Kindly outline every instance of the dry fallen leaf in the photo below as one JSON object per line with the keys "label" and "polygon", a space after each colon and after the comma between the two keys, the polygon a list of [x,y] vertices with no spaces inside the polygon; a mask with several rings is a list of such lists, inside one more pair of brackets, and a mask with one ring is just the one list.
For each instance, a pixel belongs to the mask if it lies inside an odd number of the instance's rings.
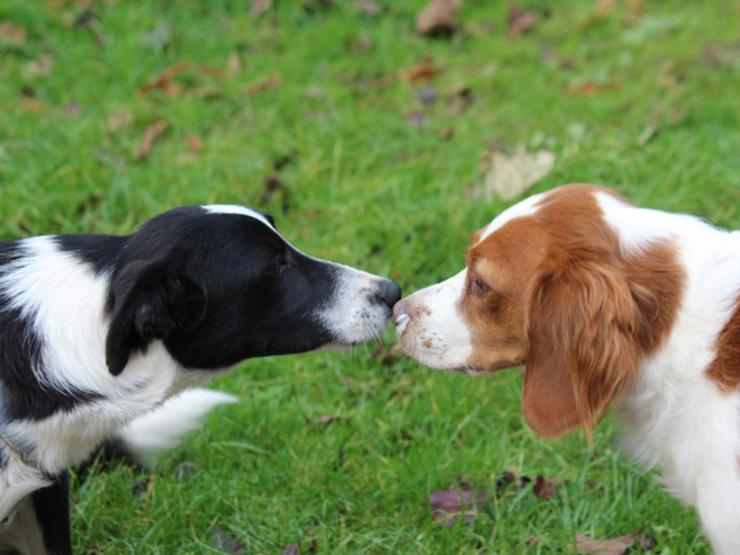
{"label": "dry fallen leaf", "polygon": [[203,144],[202,140],[195,136],[188,136],[185,140],[186,145],[191,151],[196,152],[200,152],[203,148]]}
{"label": "dry fallen leaf", "polygon": [[250,7],[249,14],[251,18],[257,18],[264,13],[272,8],[272,0],[252,0]]}
{"label": "dry fallen leaf", "polygon": [[249,96],[253,95],[268,89],[279,89],[283,83],[282,75],[278,73],[279,74],[274,74],[248,84],[244,89],[244,93]]}
{"label": "dry fallen leaf", "polygon": [[482,187],[478,190],[473,192],[474,196],[481,196],[488,199],[495,196],[503,200],[511,200],[522,194],[547,175],[551,170],[555,161],[555,155],[551,152],[542,149],[536,153],[528,153],[521,143],[511,155],[496,150],[490,154],[489,168],[484,178]]}
{"label": "dry fallen leaf", "polygon": [[593,9],[593,15],[600,18],[609,15],[613,10],[616,4],[616,0],[597,0],[595,5]]}
{"label": "dry fallen leaf", "polygon": [[24,65],[23,70],[24,77],[30,79],[38,77],[43,78],[47,78],[50,74],[54,64],[52,58],[47,55],[42,55],[37,59],[31,61]]}
{"label": "dry fallen leaf", "polygon": [[452,32],[456,28],[455,18],[456,12],[461,7],[462,0],[431,0],[421,12],[417,15],[416,22],[416,30],[423,35],[432,36],[440,35]]}
{"label": "dry fallen leaf", "polygon": [[309,423],[313,425],[325,426],[330,424],[341,419],[341,417],[334,415],[322,415],[317,417],[310,420]]}
{"label": "dry fallen leaf", "polygon": [[537,496],[543,499],[548,500],[552,499],[556,493],[557,484],[554,480],[548,479],[540,475],[539,474],[536,478],[535,484],[533,488],[533,493]]}
{"label": "dry fallen leaf", "polygon": [[160,90],[172,96],[179,94],[182,90],[182,86],[173,81],[180,74],[191,71],[195,71],[216,77],[220,76],[221,72],[214,68],[201,64],[197,64],[189,62],[182,62],[169,67],[163,71],[151,82],[140,87],[141,94],[147,94],[155,90]]}
{"label": "dry fallen leaf", "polygon": [[287,546],[281,551],[281,555],[300,555],[300,549],[298,545],[296,544],[291,544]]}
{"label": "dry fallen leaf", "polygon": [[234,76],[240,73],[241,69],[241,61],[239,56],[237,52],[232,52],[229,57],[227,63],[227,68],[226,73],[230,76]]}
{"label": "dry fallen leaf", "polygon": [[605,81],[601,82],[597,81],[586,81],[581,83],[567,86],[565,89],[566,94],[573,96],[590,96],[601,92],[619,89],[622,85],[617,81]]}
{"label": "dry fallen leaf", "polygon": [[167,122],[163,120],[159,120],[148,127],[145,132],[144,137],[134,153],[134,160],[141,160],[150,153],[156,140],[162,136],[168,126]]}
{"label": "dry fallen leaf", "polygon": [[477,513],[476,506],[484,502],[488,497],[485,492],[480,492],[476,493],[470,490],[458,489],[453,489],[435,492],[430,495],[428,499],[434,511],[433,516],[434,522],[448,528],[454,526],[461,516],[463,523],[468,524],[474,519]]}
{"label": "dry fallen leaf", "polygon": [[740,42],[728,44],[711,44],[706,46],[703,53],[703,59],[711,66],[719,68],[724,67],[740,67]]}
{"label": "dry fallen leaf", "polygon": [[233,555],[241,555],[245,553],[246,546],[235,538],[232,534],[218,527],[217,527],[212,530],[212,546],[217,550]]}
{"label": "dry fallen leaf", "polygon": [[26,34],[25,28],[13,24],[9,22],[0,22],[0,41],[8,43],[17,46],[21,45],[25,42]]}
{"label": "dry fallen leaf", "polygon": [[427,118],[422,112],[416,111],[412,111],[406,114],[406,120],[411,126],[418,127],[422,127],[426,126],[427,122]]}
{"label": "dry fallen leaf", "polygon": [[597,0],[590,15],[583,24],[584,27],[589,27],[599,20],[607,18],[613,11],[616,5],[616,0]]}
{"label": "dry fallen leaf", "polygon": [[362,15],[372,16],[377,15],[383,11],[382,6],[373,0],[356,0],[354,4],[354,8],[356,12]]}
{"label": "dry fallen leaf", "polygon": [[536,22],[535,16],[533,12],[524,8],[517,4],[512,4],[509,9],[508,20],[509,36],[514,37],[518,37],[530,31],[534,26]]}
{"label": "dry fallen leaf", "polygon": [[65,106],[63,112],[65,116],[70,117],[78,117],[81,111],[81,106],[79,102],[75,100],[70,100]]}
{"label": "dry fallen leaf", "polygon": [[430,59],[426,59],[419,63],[404,69],[400,70],[399,75],[401,79],[415,85],[419,85],[427,82],[437,75],[441,71]]}
{"label": "dry fallen leaf", "polygon": [[576,535],[577,546],[576,551],[580,554],[605,555],[623,555],[634,544],[638,534],[635,533],[609,539],[594,539],[584,535]]}
{"label": "dry fallen leaf", "polygon": [[20,101],[20,105],[23,110],[29,111],[37,113],[41,113],[46,111],[47,107],[43,102],[38,99],[34,97],[23,97]]}
{"label": "dry fallen leaf", "polygon": [[108,117],[107,122],[107,126],[108,130],[114,132],[130,124],[133,119],[132,113],[130,109],[125,109]]}
{"label": "dry fallen leaf", "polygon": [[452,116],[457,116],[461,114],[473,103],[474,99],[472,91],[469,87],[461,87],[454,91],[448,101],[448,113]]}

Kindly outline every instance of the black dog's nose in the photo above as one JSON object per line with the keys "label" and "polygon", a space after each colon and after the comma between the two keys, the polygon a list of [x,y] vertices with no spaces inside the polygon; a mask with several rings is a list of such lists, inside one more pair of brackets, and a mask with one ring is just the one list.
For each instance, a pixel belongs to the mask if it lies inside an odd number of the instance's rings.
{"label": "black dog's nose", "polygon": [[398,284],[390,280],[383,280],[378,286],[376,294],[377,299],[392,308],[395,303],[401,298],[402,293]]}

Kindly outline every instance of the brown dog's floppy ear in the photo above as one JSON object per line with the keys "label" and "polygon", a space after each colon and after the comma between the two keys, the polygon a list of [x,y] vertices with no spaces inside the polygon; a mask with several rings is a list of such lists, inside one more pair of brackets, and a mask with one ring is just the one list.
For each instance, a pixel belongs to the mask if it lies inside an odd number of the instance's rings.
{"label": "brown dog's floppy ear", "polygon": [[152,340],[166,338],[176,330],[186,332],[195,329],[204,319],[206,308],[205,293],[197,284],[182,273],[174,271],[171,263],[164,261],[138,261],[128,263],[117,277],[113,280],[109,302],[111,312],[110,325],[106,342],[106,363],[111,374],[118,375],[123,371],[133,350],[144,350]]}
{"label": "brown dog's floppy ear", "polygon": [[544,269],[533,281],[528,291],[527,323],[529,343],[522,403],[527,421],[534,430],[546,437],[560,436],[583,424],[590,438],[592,427],[605,412],[610,402],[630,378],[636,366],[639,353],[636,337],[640,323],[639,309],[618,266],[592,261],[572,261],[558,269]]}

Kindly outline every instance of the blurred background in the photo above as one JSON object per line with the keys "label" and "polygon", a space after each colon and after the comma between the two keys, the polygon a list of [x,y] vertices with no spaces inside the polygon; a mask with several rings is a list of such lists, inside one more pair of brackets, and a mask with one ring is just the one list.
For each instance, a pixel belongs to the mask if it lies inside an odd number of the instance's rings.
{"label": "blurred background", "polygon": [[[636,203],[667,210],[693,212],[718,225],[737,228],[740,221],[740,80],[740,7],[732,1],[568,0],[563,1],[425,0],[139,0],[1,0],[0,5],[0,231],[3,238],[62,232],[129,233],[146,218],[177,205],[212,202],[244,204],[273,213],[283,234],[301,249],[397,279],[408,293],[460,270],[468,236],[519,197],[571,181],[608,184]],[[591,447],[580,433],[557,441],[540,440],[526,427],[519,406],[521,378],[517,370],[478,380],[432,372],[398,356],[390,329],[385,345],[363,347],[350,354],[316,354],[248,362],[215,385],[240,395],[241,404],[223,409],[151,472],[122,465],[75,482],[73,526],[78,553],[567,553],[579,550],[579,535],[631,544],[631,553],[710,553],[693,514],[664,494],[649,476],[617,455],[611,419],[601,426]],[[452,518],[434,513],[452,495],[454,503]]]}

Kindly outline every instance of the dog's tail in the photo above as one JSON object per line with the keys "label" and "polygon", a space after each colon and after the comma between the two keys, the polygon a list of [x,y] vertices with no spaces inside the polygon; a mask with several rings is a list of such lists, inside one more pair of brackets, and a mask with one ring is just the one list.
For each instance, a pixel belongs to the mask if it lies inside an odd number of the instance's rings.
{"label": "dog's tail", "polygon": [[198,388],[183,391],[178,395],[169,399],[162,405],[156,409],[133,420],[117,432],[114,437],[103,445],[98,460],[106,461],[117,458],[126,458],[144,466],[153,466],[164,452],[176,445],[186,433],[196,428],[210,411],[220,405],[234,403],[238,400],[235,396],[220,391]]}

